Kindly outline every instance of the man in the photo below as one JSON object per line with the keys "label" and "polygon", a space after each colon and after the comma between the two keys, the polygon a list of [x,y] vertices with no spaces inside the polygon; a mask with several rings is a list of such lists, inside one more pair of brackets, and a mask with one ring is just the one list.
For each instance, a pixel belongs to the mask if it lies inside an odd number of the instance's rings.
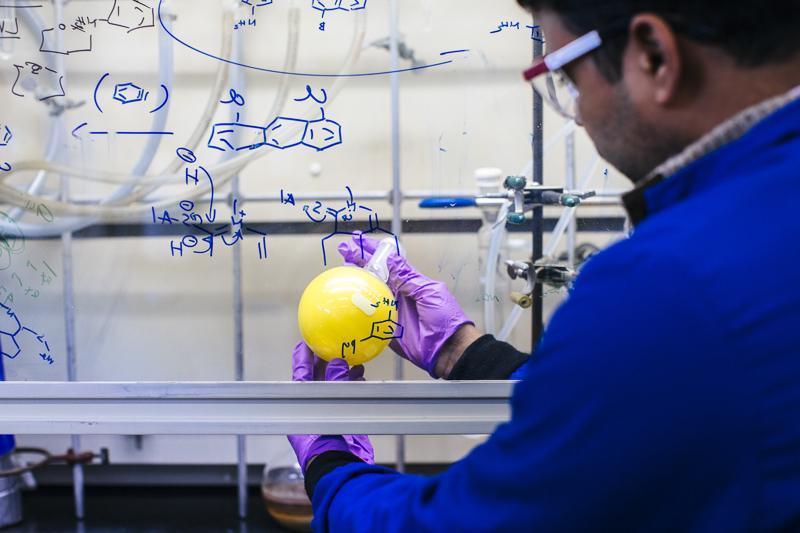
{"label": "man", "polygon": [[[708,0],[519,0],[539,18],[550,51],[564,50],[525,73],[536,82],[562,68],[542,90],[564,115],[574,110],[604,157],[637,184],[624,200],[635,228],[633,235],[588,261],[567,300],[556,313],[530,361],[507,345],[479,335],[444,287],[415,272],[402,258],[394,257],[390,266],[409,335],[396,350],[435,376],[458,380],[525,375],[513,392],[511,421],[440,476],[407,476],[371,464],[372,449],[366,436],[292,436],[313,500],[317,531],[688,531],[800,530],[800,252],[798,247],[800,182],[800,3],[795,0],[719,3]],[[313,355],[301,344],[295,352],[295,379],[361,379],[361,371],[335,361],[315,377]],[[346,260],[362,263],[357,244],[349,243],[341,249]],[[573,107],[558,90],[562,85],[576,101]]]}

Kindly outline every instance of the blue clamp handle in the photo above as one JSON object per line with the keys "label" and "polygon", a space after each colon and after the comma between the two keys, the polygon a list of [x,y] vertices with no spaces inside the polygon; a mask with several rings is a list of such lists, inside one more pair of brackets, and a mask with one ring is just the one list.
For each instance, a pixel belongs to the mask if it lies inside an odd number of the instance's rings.
{"label": "blue clamp handle", "polygon": [[420,201],[419,206],[421,208],[427,208],[431,209],[436,208],[460,208],[473,207],[477,205],[474,197],[462,197],[458,198],[448,197],[436,197],[434,198],[428,198]]}

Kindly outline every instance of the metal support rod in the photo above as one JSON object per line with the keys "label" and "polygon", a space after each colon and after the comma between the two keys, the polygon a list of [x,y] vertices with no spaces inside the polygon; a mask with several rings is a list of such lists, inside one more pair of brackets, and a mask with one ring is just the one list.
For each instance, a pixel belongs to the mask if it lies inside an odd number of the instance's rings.
{"label": "metal support rod", "polygon": [[[575,147],[575,137],[574,133],[570,133],[565,137],[566,159],[566,188],[569,190],[575,190],[576,186]],[[577,222],[576,217],[573,217],[569,223],[567,231],[567,244],[568,266],[574,269],[576,261],[576,254]]]}
{"label": "metal support rod", "polygon": [[[544,184],[543,163],[543,147],[544,128],[543,103],[542,99],[536,91],[532,91],[533,95],[531,148],[532,152],[532,179],[534,183],[540,185]],[[535,349],[544,327],[543,285],[536,283],[532,295],[533,300],[532,311],[532,349]],[[532,240],[532,261],[535,262],[542,257],[543,251],[544,219],[544,210],[541,206],[533,209]],[[535,61],[543,55],[543,42],[539,39],[533,39],[533,60]],[[537,24],[534,19],[533,24]]]}
{"label": "metal support rod", "polygon": [[[78,381],[77,370],[75,320],[74,286],[73,263],[73,240],[71,231],[61,235],[62,253],[63,301],[65,331],[67,378],[70,382]],[[75,517],[81,522],[85,515],[85,509],[84,498],[85,494],[83,464],[77,463],[72,468]],[[64,0],[55,0],[53,4],[53,14],[56,24],[62,24],[64,20]],[[63,175],[60,179],[60,195],[62,201],[67,202],[69,198],[69,182]],[[66,87],[66,71],[62,55],[56,58],[57,70],[63,74],[61,82]],[[70,438],[70,445],[78,454],[81,449],[81,440],[79,435],[72,434]],[[62,46],[63,36],[62,32],[55,32],[57,50]],[[63,119],[58,118],[53,126],[64,130]]]}
{"label": "metal support rod", "polygon": [[[76,350],[74,289],[73,268],[73,237],[71,232],[63,233],[61,239],[62,251],[63,303],[65,322],[65,330],[67,378],[70,382],[77,381],[77,365]],[[72,466],[76,518],[81,521],[84,517],[84,486],[83,465],[79,463]],[[61,177],[61,196],[63,201],[67,201],[69,195],[67,178]],[[72,434],[70,446],[78,453],[81,449],[80,436]]]}
{"label": "metal support rod", "polygon": [[[474,190],[431,191],[419,190],[403,191],[402,201],[411,201],[425,199],[433,197],[472,197],[476,194]],[[350,196],[347,192],[329,191],[322,191],[310,193],[294,193],[293,197],[296,202],[349,200]],[[392,202],[392,191],[354,191],[353,199],[357,201],[371,201]],[[278,203],[282,200],[280,194],[254,194],[252,195],[241,195],[240,201],[250,203]],[[621,205],[620,197],[628,191],[620,189],[597,191],[597,197],[586,200],[581,204],[596,202],[600,198],[614,200],[613,205]],[[72,203],[78,205],[92,205],[102,201],[102,198],[76,200]],[[196,204],[209,202],[211,196],[207,195],[194,200]],[[163,198],[153,197],[147,201],[158,204]],[[139,220],[132,216],[131,220]]]}
{"label": "metal support rod", "polygon": [[[242,255],[240,246],[235,246],[232,251],[233,296],[234,353],[234,379],[239,382],[244,380],[245,375],[244,362],[243,300],[242,277]],[[247,464],[246,435],[237,435],[236,440],[237,470],[237,491],[238,513],[240,520],[245,520],[247,516]],[[230,70],[230,81],[232,88],[241,93],[245,93],[245,82],[244,73],[240,67],[235,67]],[[232,178],[230,203],[232,212],[236,208],[243,209],[243,202],[238,199],[240,191],[240,177],[237,175]],[[242,52],[242,32],[237,32],[233,44],[232,56],[235,60],[239,59]],[[239,109],[236,105],[232,105],[230,111],[234,122],[237,116],[244,113],[244,109]],[[234,202],[239,202],[235,208]]]}
{"label": "metal support rod", "polygon": [[[234,333],[235,381],[243,381],[245,376],[244,367],[244,343],[243,320],[242,260],[241,247],[237,246],[233,248],[233,299]],[[246,437],[242,435],[237,435],[237,492],[239,517],[243,520],[247,518],[247,474]],[[235,176],[232,182],[232,199],[238,195],[239,187],[239,176]]]}
{"label": "metal support rod", "polygon": [[[400,239],[402,228],[402,216],[401,211],[403,198],[401,184],[400,105],[400,98],[399,75],[396,71],[399,67],[400,58],[399,53],[399,0],[390,0],[390,44],[391,66],[393,72],[390,76],[391,92],[391,130],[392,152],[392,185],[391,198],[393,214],[392,219],[392,233]],[[400,472],[405,472],[405,438],[401,436],[396,436],[396,469]],[[400,382],[403,378],[403,359],[397,356],[395,360],[394,378]]]}

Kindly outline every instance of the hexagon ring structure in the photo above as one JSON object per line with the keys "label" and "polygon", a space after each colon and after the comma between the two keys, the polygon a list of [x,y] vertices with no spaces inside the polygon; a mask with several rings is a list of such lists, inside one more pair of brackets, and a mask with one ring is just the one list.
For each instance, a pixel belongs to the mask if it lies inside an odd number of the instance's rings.
{"label": "hexagon ring structure", "polygon": [[266,145],[283,150],[289,148],[302,144],[306,136],[309,125],[309,121],[286,117],[278,117],[266,127]]}
{"label": "hexagon ring structure", "polygon": [[307,130],[302,143],[306,146],[316,149],[318,151],[323,151],[343,143],[341,126],[338,122],[325,118],[309,121]]}

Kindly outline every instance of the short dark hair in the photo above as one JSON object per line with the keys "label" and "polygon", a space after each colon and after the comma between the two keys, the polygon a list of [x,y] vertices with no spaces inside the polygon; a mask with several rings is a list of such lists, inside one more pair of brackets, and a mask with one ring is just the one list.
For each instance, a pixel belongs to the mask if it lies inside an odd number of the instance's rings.
{"label": "short dark hair", "polygon": [[[677,33],[703,44],[718,47],[736,59],[738,66],[755,67],[786,61],[800,51],[800,0],[762,0],[758,2],[705,0],[519,0],[519,5],[535,11],[545,9],[558,14],[566,28],[578,36],[596,29],[601,31],[613,28],[625,28],[637,13],[652,13],[664,18]],[[610,39],[594,56],[600,70],[609,81],[617,81],[621,77],[623,52],[627,44],[627,35],[622,33]]]}

